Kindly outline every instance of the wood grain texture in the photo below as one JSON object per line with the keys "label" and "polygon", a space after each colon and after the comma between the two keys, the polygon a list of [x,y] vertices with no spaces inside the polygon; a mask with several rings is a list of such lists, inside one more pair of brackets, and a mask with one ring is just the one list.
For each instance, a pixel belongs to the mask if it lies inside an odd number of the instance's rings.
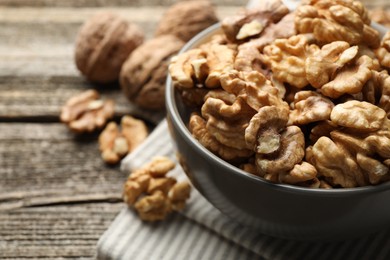
{"label": "wood grain texture", "polygon": [[[61,107],[68,98],[82,91],[92,87],[97,88],[104,98],[111,98],[117,103],[116,116],[120,117],[126,114],[131,114],[141,118],[146,118],[155,123],[160,119],[163,113],[157,114],[140,109],[134,106],[124,97],[117,83],[110,86],[100,86],[87,82],[76,69],[73,58],[75,37],[80,26],[86,19],[102,9],[97,8],[79,8],[75,9],[63,8],[49,8],[45,9],[33,8],[7,8],[1,11],[0,20],[0,76],[0,121],[58,121],[58,117]],[[143,27],[148,38],[152,37],[154,29],[166,7],[147,7],[133,8],[111,8],[112,11],[117,12]],[[235,7],[224,7],[218,9],[219,16],[223,17],[236,11]]]}
{"label": "wood grain texture", "polygon": [[[175,3],[189,0],[0,0],[0,6],[7,6],[16,7],[21,6],[44,7],[99,7],[122,6],[132,6],[136,7],[145,6],[169,6]],[[223,6],[227,5],[234,6],[240,6],[245,5],[246,1],[244,0],[211,0],[212,3],[218,6]]]}
{"label": "wood grain texture", "polygon": [[91,201],[121,201],[122,185],[129,174],[120,172],[117,167],[107,167],[100,157],[96,136],[76,136],[69,132],[63,124],[35,124],[17,123],[11,124],[1,123],[0,128],[0,188],[0,211],[23,207],[54,204]]}
{"label": "wood grain texture", "polygon": [[119,210],[123,207],[122,203],[89,203],[69,206],[51,206],[27,208],[5,212],[0,212],[0,258],[34,259],[39,258],[57,259],[70,258],[76,259],[85,258],[90,259],[94,257],[95,253],[96,242],[101,235],[108,227]]}

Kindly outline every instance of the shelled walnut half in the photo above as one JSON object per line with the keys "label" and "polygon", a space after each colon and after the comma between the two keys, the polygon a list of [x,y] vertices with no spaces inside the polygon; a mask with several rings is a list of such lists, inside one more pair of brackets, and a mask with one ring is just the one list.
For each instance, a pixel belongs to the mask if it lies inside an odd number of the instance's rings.
{"label": "shelled walnut half", "polygon": [[119,162],[124,156],[131,152],[140,144],[145,140],[148,135],[148,130],[144,122],[141,120],[136,119],[130,116],[124,116],[121,121],[121,131],[115,122],[110,122],[102,132],[99,137],[99,148],[102,154],[102,157],[105,162],[109,164],[115,164]]}
{"label": "shelled walnut half", "polygon": [[185,207],[186,201],[190,196],[191,187],[188,182],[178,182],[175,178],[167,176],[170,171],[175,168],[176,164],[167,157],[159,156],[154,158],[153,158],[151,162],[147,163],[140,168],[132,172],[129,176],[124,186],[123,196],[125,203],[127,203],[129,207],[134,207],[138,213],[140,218],[145,221],[156,221],[165,219],[172,211],[177,211],[181,210]]}
{"label": "shelled walnut half", "polygon": [[107,120],[113,117],[114,113],[114,102],[111,100],[105,100],[100,99],[99,93],[95,90],[88,90],[69,99],[63,107],[62,106],[60,117],[61,122],[67,124],[69,128],[73,131],[77,133],[92,132],[97,129],[101,129],[106,124]]}

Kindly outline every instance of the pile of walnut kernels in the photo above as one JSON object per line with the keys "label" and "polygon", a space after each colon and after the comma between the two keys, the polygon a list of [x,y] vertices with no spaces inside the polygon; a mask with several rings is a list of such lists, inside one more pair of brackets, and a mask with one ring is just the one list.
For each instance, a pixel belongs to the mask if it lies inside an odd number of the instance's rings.
{"label": "pile of walnut kernels", "polygon": [[212,40],[173,59],[169,69],[175,87],[185,103],[192,111],[188,124],[191,133],[200,143],[216,155],[248,172],[262,177],[272,182],[317,188],[349,188],[377,184],[390,180],[390,77],[388,73],[390,66],[390,32],[381,40],[378,32],[371,27],[369,13],[359,1],[345,0],[304,0],[295,12],[291,12],[279,1],[260,1],[256,9],[243,11],[235,16],[224,19],[222,23],[222,33],[214,36]]}

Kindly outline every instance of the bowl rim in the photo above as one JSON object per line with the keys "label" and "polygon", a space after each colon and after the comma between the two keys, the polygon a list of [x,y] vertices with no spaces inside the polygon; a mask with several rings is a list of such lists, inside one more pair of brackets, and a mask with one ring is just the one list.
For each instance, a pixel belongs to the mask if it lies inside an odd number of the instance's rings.
{"label": "bowl rim", "polygon": [[[175,89],[173,86],[170,74],[168,72],[166,83],[165,98],[166,96],[166,106],[167,112],[171,118],[173,123],[181,133],[184,138],[200,153],[214,161],[221,167],[228,170],[239,177],[247,178],[251,181],[255,181],[261,185],[271,187],[285,192],[298,193],[317,196],[344,196],[359,195],[382,192],[387,190],[390,191],[390,181],[388,181],[378,185],[372,185],[360,187],[348,188],[327,189],[309,188],[286,184],[272,183],[259,176],[251,174],[242,170],[217,156],[202,145],[194,138],[186,126],[186,125],[180,116],[178,108],[175,99]],[[221,27],[221,23],[217,23],[200,32],[184,45],[178,53],[178,55],[193,48],[202,42],[206,38],[219,30]]]}

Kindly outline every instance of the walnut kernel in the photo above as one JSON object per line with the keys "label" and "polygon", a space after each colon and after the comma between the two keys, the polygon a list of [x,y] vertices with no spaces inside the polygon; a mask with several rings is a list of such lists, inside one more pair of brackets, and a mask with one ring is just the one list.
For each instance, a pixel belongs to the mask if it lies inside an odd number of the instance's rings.
{"label": "walnut kernel", "polygon": [[111,100],[101,100],[98,92],[94,90],[88,90],[70,98],[62,108],[60,118],[61,122],[67,124],[69,128],[73,131],[77,133],[92,132],[97,129],[103,128],[108,119],[112,118],[114,114],[114,102]]}

